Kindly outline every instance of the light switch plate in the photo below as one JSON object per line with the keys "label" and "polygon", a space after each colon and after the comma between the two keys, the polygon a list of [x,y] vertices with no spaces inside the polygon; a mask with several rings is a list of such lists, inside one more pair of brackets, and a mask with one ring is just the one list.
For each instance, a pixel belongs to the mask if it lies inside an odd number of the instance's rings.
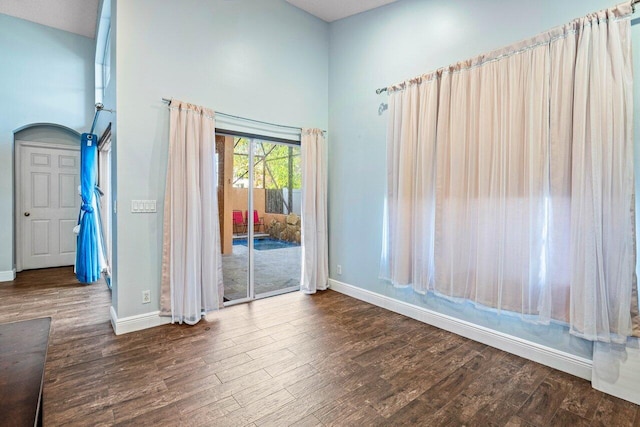
{"label": "light switch plate", "polygon": [[155,213],[157,204],[156,200],[131,200],[131,213]]}

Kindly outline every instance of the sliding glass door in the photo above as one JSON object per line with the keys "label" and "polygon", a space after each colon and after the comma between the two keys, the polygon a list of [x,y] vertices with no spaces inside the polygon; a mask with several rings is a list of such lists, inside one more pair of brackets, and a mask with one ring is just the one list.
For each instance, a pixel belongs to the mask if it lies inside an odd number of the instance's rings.
{"label": "sliding glass door", "polygon": [[253,248],[254,264],[254,279],[257,297],[266,296],[299,289],[301,270],[301,176],[300,147],[278,143],[259,141],[254,141],[254,156],[255,172],[257,176],[256,187],[263,186],[254,190],[254,207],[258,212],[258,224],[254,226]]}
{"label": "sliding glass door", "polygon": [[301,196],[300,149],[298,145],[230,135],[218,135],[216,139],[218,163],[218,195],[220,210],[224,288],[225,303],[230,304],[283,293],[299,289],[301,257],[300,237],[301,217],[300,205]]}

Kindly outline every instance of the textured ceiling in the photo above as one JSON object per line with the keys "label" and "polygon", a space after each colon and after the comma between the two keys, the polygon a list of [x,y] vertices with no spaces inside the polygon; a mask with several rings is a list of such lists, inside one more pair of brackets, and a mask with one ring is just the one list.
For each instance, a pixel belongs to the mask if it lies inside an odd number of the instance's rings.
{"label": "textured ceiling", "polygon": [[0,0],[0,13],[31,21],[40,24],[85,36],[91,38],[95,38],[96,23],[98,12],[98,6],[99,0]]}
{"label": "textured ceiling", "polygon": [[327,22],[331,22],[337,20],[359,13],[385,5],[398,0],[285,0],[289,3]]}
{"label": "textured ceiling", "polygon": [[[99,0],[0,0],[0,13],[13,16],[40,24],[82,35],[91,38],[95,38],[95,32]],[[398,0],[285,0],[291,4],[325,21],[330,22],[391,3]]]}

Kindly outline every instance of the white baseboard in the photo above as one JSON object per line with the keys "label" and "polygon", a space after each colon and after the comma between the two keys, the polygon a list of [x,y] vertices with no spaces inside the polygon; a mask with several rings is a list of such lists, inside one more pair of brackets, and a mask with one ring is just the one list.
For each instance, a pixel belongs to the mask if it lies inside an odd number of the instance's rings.
{"label": "white baseboard", "polygon": [[119,335],[168,324],[170,323],[171,319],[170,317],[161,317],[159,311],[151,312],[119,319],[112,305],[110,311],[112,327],[116,335]]}
{"label": "white baseboard", "polygon": [[0,271],[0,282],[12,281],[15,280],[16,276],[16,270],[14,267],[14,269],[7,271]]}
{"label": "white baseboard", "polygon": [[587,359],[516,337],[465,321],[412,304],[401,301],[341,282],[329,278],[330,288],[341,293],[434,326],[533,361],[590,381],[592,376],[592,361]]}

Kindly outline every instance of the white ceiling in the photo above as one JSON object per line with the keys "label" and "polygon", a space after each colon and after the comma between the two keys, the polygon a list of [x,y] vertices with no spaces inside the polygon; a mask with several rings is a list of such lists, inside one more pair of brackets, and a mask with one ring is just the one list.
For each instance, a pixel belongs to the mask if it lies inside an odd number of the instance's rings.
{"label": "white ceiling", "polygon": [[95,37],[98,4],[100,0],[0,0],[0,13],[13,16],[47,26],[60,29],[92,38]]}
{"label": "white ceiling", "polygon": [[398,0],[285,0],[289,3],[327,22],[331,22],[397,1]]}
{"label": "white ceiling", "polygon": [[[91,38],[95,38],[95,32],[99,0],[0,0],[0,13],[13,16],[47,26],[82,35]],[[325,21],[330,22],[385,5],[398,0],[285,0],[291,4]]]}

